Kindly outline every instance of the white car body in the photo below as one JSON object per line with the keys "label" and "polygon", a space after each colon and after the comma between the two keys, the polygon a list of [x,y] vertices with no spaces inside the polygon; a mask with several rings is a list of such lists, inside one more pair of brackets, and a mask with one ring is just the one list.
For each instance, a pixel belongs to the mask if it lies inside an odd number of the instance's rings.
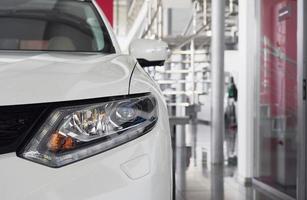
{"label": "white car body", "polygon": [[[115,148],[91,157],[60,168],[50,168],[18,157],[15,152],[0,155],[0,200],[7,200],[121,200],[125,199],[132,200],[170,200],[172,196],[172,156],[170,133],[167,110],[162,94],[156,85],[132,56],[122,54],[119,49],[115,38],[109,25],[107,25],[116,50],[116,54],[106,55],[95,53],[71,53],[49,52],[26,52],[0,51],[0,106],[8,106],[60,102],[144,93],[151,93],[157,98],[159,107],[159,119],[155,126],[150,132],[139,138]],[[107,21],[95,2],[95,5],[105,22]]]}

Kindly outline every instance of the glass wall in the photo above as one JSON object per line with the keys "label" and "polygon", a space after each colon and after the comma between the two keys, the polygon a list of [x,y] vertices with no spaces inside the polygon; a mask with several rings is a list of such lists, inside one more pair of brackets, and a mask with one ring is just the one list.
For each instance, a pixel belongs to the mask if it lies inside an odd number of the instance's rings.
{"label": "glass wall", "polygon": [[261,3],[261,30],[260,34],[261,42],[260,48],[261,54],[259,70],[259,80],[258,113],[258,125],[257,146],[256,150],[258,159],[256,168],[257,170],[257,179],[295,198],[296,194],[297,166],[297,70],[297,0],[259,0]]}

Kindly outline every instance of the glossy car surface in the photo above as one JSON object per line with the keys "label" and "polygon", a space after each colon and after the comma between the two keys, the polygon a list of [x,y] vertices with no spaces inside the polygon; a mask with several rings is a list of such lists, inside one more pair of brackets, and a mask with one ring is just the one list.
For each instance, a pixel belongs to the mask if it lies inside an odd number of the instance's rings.
{"label": "glossy car surface", "polygon": [[[0,200],[54,200],[58,199],[93,200],[109,199],[116,200],[128,199],[157,200],[171,200],[172,185],[171,144],[167,110],[164,100],[159,88],[136,61],[142,59],[146,64],[163,62],[165,59],[166,45],[159,42],[149,45],[152,49],[152,54],[136,55],[122,55],[110,26],[95,1],[59,0],[4,0],[0,5],[0,21],[8,23],[5,30],[0,29],[0,174]],[[125,101],[135,97],[144,98],[149,95],[155,102],[157,115],[152,127],[133,139],[126,140],[105,150],[90,154],[84,158],[72,157],[73,162],[64,165],[48,166],[49,161],[44,163],[26,158],[24,151],[31,142],[41,142],[36,137],[41,134],[40,130],[50,115],[58,109],[63,109],[68,107],[83,106],[82,109],[92,109],[93,105],[105,104],[116,100]],[[24,23],[19,22],[15,25],[13,21],[27,18],[37,20],[43,16],[52,16],[55,21],[51,23],[49,18],[44,18],[48,25],[67,20],[64,24],[74,27],[73,11],[68,11],[72,16],[55,19],[51,13],[42,15],[42,9],[53,1],[53,6],[48,8],[46,12],[62,9],[59,15],[66,12],[61,6],[73,5],[79,8],[85,6],[93,10],[88,12],[96,13],[100,26],[94,25],[89,19],[79,25],[84,27],[84,34],[91,30],[92,39],[88,41],[98,42],[92,45],[74,45],[73,38],[70,42],[57,34],[57,45],[50,45],[52,38],[48,36],[41,38],[19,38],[32,31],[16,26]],[[27,119],[32,117],[31,125],[24,132],[17,129],[26,125]],[[26,34],[9,33],[10,27],[14,24],[15,30],[21,29]],[[79,151],[76,145],[68,151],[63,151],[65,155]],[[146,40],[137,42],[132,48],[143,47]],[[79,148],[85,151],[93,144],[85,144]],[[104,31],[103,35],[97,36],[99,32],[98,28]],[[35,109],[42,107],[42,111],[37,114]],[[99,43],[103,36],[105,44]],[[113,138],[126,134],[121,132]],[[59,152],[50,152],[56,157]],[[21,135],[12,136],[17,132]],[[98,48],[106,45],[108,48]],[[16,46],[16,37],[19,41]],[[69,39],[69,34],[64,36]],[[160,52],[157,57],[156,52]],[[18,12],[9,12],[13,10]]]}

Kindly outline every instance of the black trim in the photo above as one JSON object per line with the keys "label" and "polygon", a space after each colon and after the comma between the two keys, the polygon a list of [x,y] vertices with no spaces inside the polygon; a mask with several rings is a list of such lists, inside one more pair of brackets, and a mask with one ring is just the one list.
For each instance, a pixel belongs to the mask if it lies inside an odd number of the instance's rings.
{"label": "black trim", "polygon": [[49,106],[45,105],[33,105],[25,106],[21,105],[19,106],[4,106],[0,107],[0,154],[3,154],[13,152],[21,145],[22,141],[24,141],[26,137],[46,112]]}
{"label": "black trim", "polygon": [[[109,101],[113,101],[120,100],[128,98],[135,98],[145,96],[151,94],[148,92],[146,93],[141,93],[126,95],[120,95],[109,97],[102,97],[87,99],[74,100],[64,101],[60,101],[47,103],[29,104],[25,104],[17,105],[14,107],[20,106],[39,105],[48,105],[53,106],[57,108],[64,107],[90,105],[90,104],[101,103]],[[0,106],[0,108],[7,107],[13,107],[11,106]]]}
{"label": "black trim", "polygon": [[129,79],[129,83],[128,88],[129,86],[128,90],[128,94],[132,93],[131,92],[131,84],[133,75],[135,70],[137,66],[137,62],[134,66],[133,70],[132,71]]}
{"label": "black trim", "polygon": [[137,59],[139,64],[144,68],[145,67],[158,66],[162,66],[166,63],[165,62],[164,60],[158,61],[149,61],[145,59]]}
{"label": "black trim", "polygon": [[305,100],[306,102],[307,96],[307,80],[305,79],[303,79],[303,100]]}

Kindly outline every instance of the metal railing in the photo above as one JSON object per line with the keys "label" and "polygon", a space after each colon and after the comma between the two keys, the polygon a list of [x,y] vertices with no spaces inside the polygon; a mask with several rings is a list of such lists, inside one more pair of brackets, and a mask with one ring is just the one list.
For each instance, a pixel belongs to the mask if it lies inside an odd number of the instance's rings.
{"label": "metal railing", "polygon": [[[211,85],[211,63],[210,52],[211,30],[211,21],[212,17],[211,0],[195,0],[192,7],[193,13],[184,30],[180,36],[174,36],[166,37],[163,33],[163,19],[164,9],[162,0],[134,0],[129,11],[129,18],[135,18],[134,23],[128,35],[128,40],[127,47],[132,40],[139,38],[162,39],[169,43],[172,52],[167,62],[165,67],[152,67],[147,69],[148,73],[155,79],[160,86],[166,98],[171,110],[175,110],[179,107],[193,107],[197,110],[200,105],[199,96],[210,94]],[[237,35],[238,27],[236,23],[238,0],[229,0],[225,10],[226,20],[225,28],[230,39],[229,41],[230,45],[236,45],[237,41]],[[142,2],[142,6],[137,15],[133,14],[140,6]]]}
{"label": "metal railing", "polygon": [[[208,121],[199,119],[199,114],[203,102],[199,99],[208,96],[211,92],[212,83],[211,80],[211,45],[212,17],[211,0],[197,0],[193,1],[193,14],[179,37],[175,36],[166,37],[163,33],[163,7],[162,0],[158,0],[155,8],[152,4],[147,6],[153,9],[147,9],[148,11],[145,21],[147,22],[142,34],[140,38],[156,38],[164,40],[170,44],[171,54],[164,67],[151,67],[146,70],[152,78],[156,80],[166,98],[168,107],[169,108],[171,129],[177,131],[172,131],[173,139],[173,143],[181,147],[185,147],[186,125],[188,125],[189,131],[191,137],[192,155],[194,159],[194,165],[196,165],[196,145],[198,124],[208,125],[212,124]],[[237,0],[229,0],[225,13],[226,23],[225,28],[229,41],[229,45],[235,46],[238,42],[237,37],[238,25],[236,24],[237,10]]]}
{"label": "metal railing", "polygon": [[125,53],[128,49],[128,48],[132,41],[139,38],[143,38],[160,39],[162,38],[163,28],[162,20],[163,12],[162,0],[133,0],[130,6],[128,13],[128,21],[127,25],[128,31],[127,36],[121,40],[121,48]]}

